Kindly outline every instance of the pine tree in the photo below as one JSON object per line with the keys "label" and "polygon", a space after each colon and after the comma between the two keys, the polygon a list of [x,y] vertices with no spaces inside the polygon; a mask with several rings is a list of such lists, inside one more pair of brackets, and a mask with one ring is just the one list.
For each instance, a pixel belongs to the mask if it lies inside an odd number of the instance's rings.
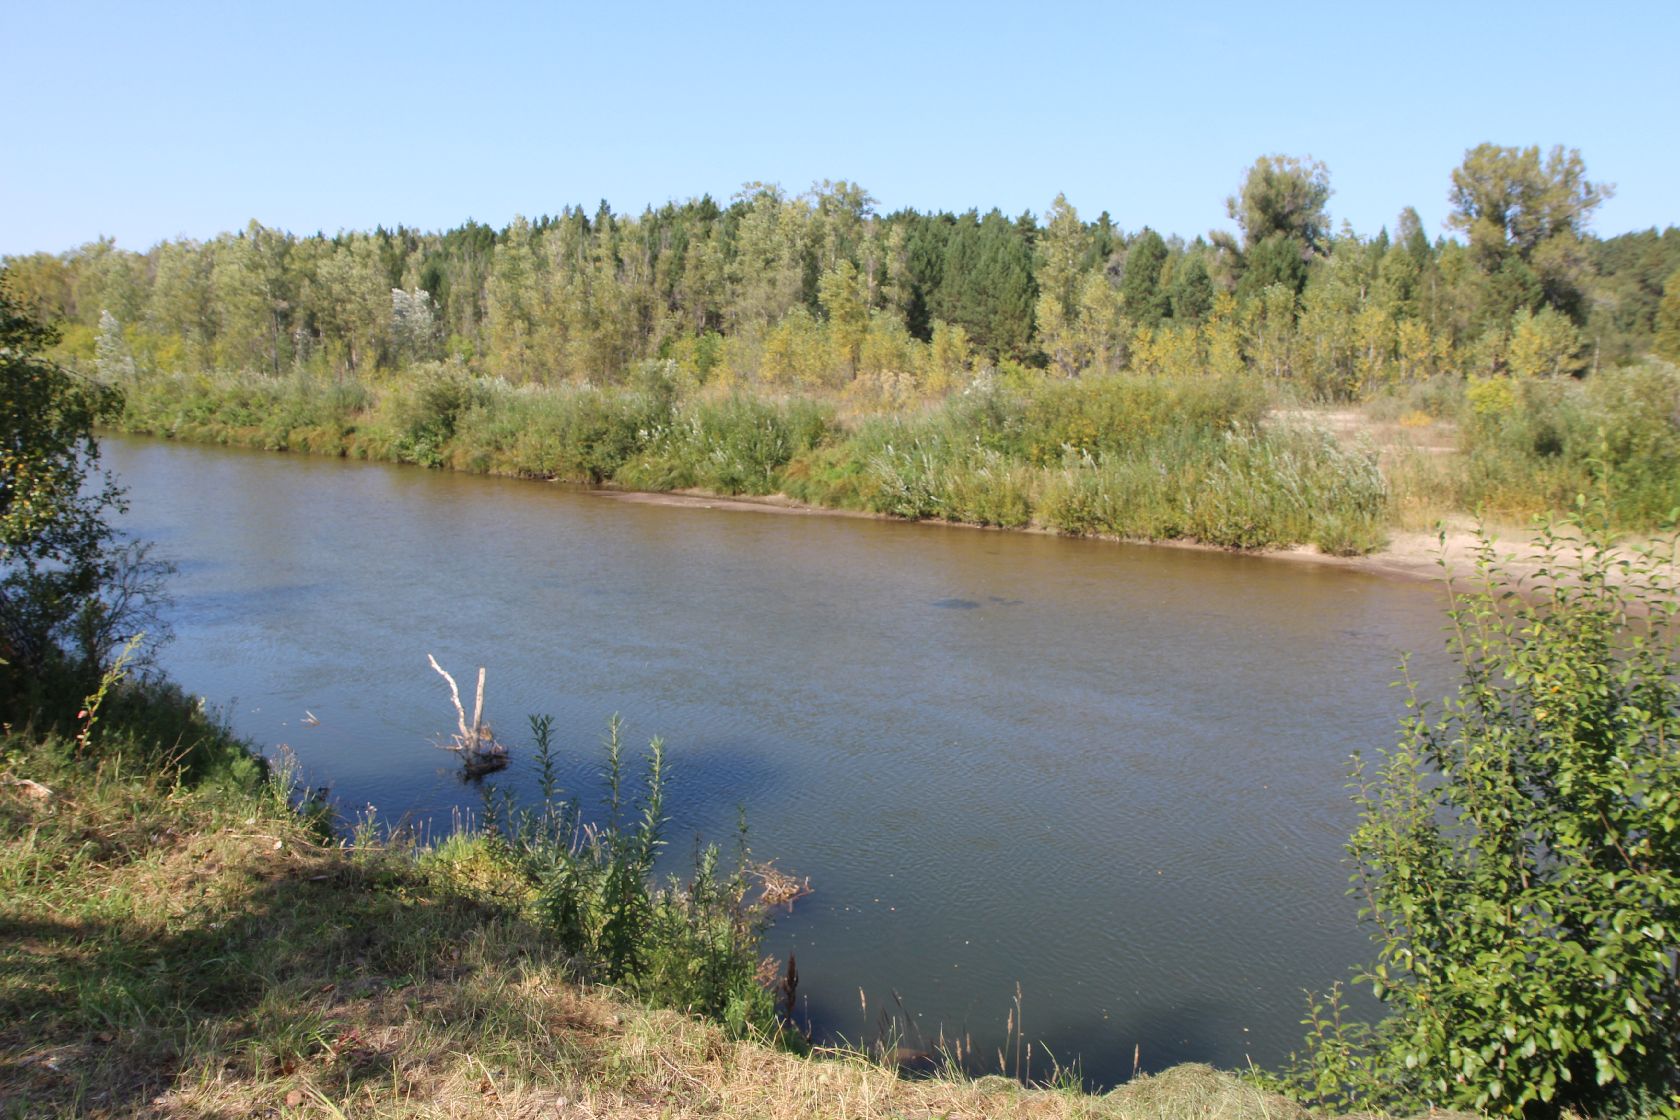
{"label": "pine tree", "polygon": [[1126,252],[1120,291],[1125,314],[1136,324],[1151,327],[1157,326],[1169,310],[1168,294],[1160,285],[1161,274],[1169,252],[1162,237],[1146,226]]}
{"label": "pine tree", "polygon": [[1663,287],[1663,294],[1655,318],[1655,336],[1652,349],[1660,356],[1672,362],[1680,363],[1680,269],[1669,276]]}

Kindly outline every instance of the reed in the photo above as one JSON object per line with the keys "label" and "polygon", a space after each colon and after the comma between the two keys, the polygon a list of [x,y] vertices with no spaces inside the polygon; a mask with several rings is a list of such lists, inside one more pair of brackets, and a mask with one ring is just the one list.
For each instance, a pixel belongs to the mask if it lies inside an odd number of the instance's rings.
{"label": "reed", "polygon": [[1492,380],[1471,383],[1463,432],[1464,462],[1456,503],[1497,516],[1516,518],[1571,506],[1577,495],[1591,490],[1604,493],[1617,526],[1633,529],[1655,528],[1680,513],[1680,368],[1651,360],[1641,365],[1604,370],[1587,380],[1524,381]]}

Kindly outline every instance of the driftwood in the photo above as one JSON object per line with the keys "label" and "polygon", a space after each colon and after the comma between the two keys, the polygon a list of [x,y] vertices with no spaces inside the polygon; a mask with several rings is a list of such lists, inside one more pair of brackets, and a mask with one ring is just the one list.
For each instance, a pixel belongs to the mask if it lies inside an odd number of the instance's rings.
{"label": "driftwood", "polygon": [[797,878],[774,867],[773,862],[764,862],[750,866],[746,869],[759,878],[762,885],[760,903],[767,908],[779,906],[785,906],[791,911],[794,902],[813,892],[808,877]]}
{"label": "driftwood", "polygon": [[504,768],[508,763],[507,748],[495,740],[491,728],[483,718],[486,669],[479,667],[473,715],[469,724],[456,680],[428,653],[428,663],[448,683],[452,703],[457,713],[458,730],[448,743],[437,744],[442,748],[452,750],[460,755],[468,776],[475,777]]}

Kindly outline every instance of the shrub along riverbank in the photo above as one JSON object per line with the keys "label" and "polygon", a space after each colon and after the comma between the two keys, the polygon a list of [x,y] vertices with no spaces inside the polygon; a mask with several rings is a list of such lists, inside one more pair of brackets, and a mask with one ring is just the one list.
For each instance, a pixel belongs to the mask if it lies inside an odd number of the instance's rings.
{"label": "shrub along riverbank", "polygon": [[1402,466],[1393,482],[1398,490],[1412,489],[1439,508],[1519,521],[1572,509],[1578,495],[1596,492],[1617,529],[1638,533],[1658,529],[1680,517],[1680,367],[1653,360],[1603,370],[1580,379],[1447,378],[1378,400],[1374,411],[1397,416],[1402,424],[1441,419],[1456,432],[1456,454],[1415,478]]}
{"label": "shrub along riverbank", "polygon": [[1382,542],[1387,493],[1373,450],[1345,447],[1314,427],[1268,422],[1266,394],[1255,380],[1125,377],[978,384],[943,401],[902,412],[843,415],[836,401],[681,391],[667,366],[651,365],[624,388],[516,386],[433,365],[379,383],[333,382],[304,376],[156,375],[125,381],[122,429],[183,439],[357,457],[649,490],[700,488],[722,494],[784,494],[809,504],[909,517],[1155,540],[1185,538],[1221,546],[1249,548],[1311,543],[1336,554],[1368,551]]}

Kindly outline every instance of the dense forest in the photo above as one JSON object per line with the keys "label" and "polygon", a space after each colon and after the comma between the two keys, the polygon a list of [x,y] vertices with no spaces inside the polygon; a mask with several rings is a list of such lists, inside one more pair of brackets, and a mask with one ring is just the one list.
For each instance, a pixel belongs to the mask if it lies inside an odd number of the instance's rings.
{"label": "dense forest", "polygon": [[1680,357],[1680,229],[1593,237],[1587,224],[1610,188],[1590,181],[1578,151],[1479,146],[1450,174],[1451,237],[1430,237],[1410,207],[1372,237],[1329,221],[1330,174],[1322,164],[1278,155],[1258,159],[1225,205],[1238,230],[1187,240],[1145,227],[1127,231],[1106,213],[1088,221],[1059,196],[1045,214],[879,212],[867,191],[852,182],[820,182],[798,197],[766,183],[748,184],[725,206],[706,196],[632,215],[578,206],[497,229],[472,221],[438,234],[400,228],[302,237],[255,223],[207,241],[168,240],[141,254],[103,239],[59,255],[37,254],[5,260],[12,297],[64,333],[59,355],[127,368],[364,373],[447,360],[513,383],[616,383],[646,359],[672,360],[695,382],[848,390],[865,398],[937,395],[984,368],[1041,367],[1053,373],[1251,371],[1298,384],[1315,399],[1353,399],[1378,386],[1448,371],[1526,376],[1574,374],[1655,349]]}

